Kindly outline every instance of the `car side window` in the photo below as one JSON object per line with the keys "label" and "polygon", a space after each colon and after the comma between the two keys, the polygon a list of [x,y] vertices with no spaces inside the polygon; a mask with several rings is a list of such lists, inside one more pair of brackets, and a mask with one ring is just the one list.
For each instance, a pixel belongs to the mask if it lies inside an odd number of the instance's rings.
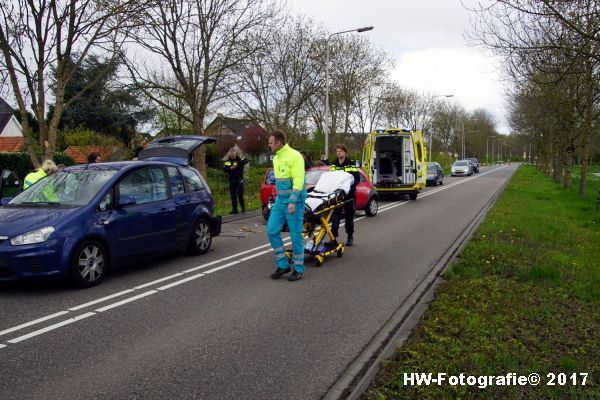
{"label": "car side window", "polygon": [[266,179],[265,180],[267,185],[273,185],[275,184],[275,180],[274,171],[271,169],[267,171]]}
{"label": "car side window", "polygon": [[198,175],[193,169],[185,168],[181,170],[186,185],[189,191],[194,192],[203,190],[204,188],[202,181]]}
{"label": "car side window", "polygon": [[360,179],[360,183],[365,182],[366,180],[365,176],[363,176],[363,175],[359,173]]}
{"label": "car side window", "polygon": [[147,167],[135,171],[124,178],[119,184],[119,196],[131,196],[136,199],[136,204],[142,204],[160,200],[164,200],[168,198],[167,189],[167,184],[163,168],[161,167]]}
{"label": "car side window", "polygon": [[181,175],[176,167],[167,167],[167,169],[171,186],[171,190],[173,196],[185,193],[185,187],[183,179]]}

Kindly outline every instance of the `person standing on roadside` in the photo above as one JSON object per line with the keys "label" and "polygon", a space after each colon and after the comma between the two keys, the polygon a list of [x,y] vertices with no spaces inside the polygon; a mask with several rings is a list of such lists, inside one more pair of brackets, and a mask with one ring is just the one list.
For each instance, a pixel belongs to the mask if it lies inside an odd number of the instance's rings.
{"label": "person standing on roadside", "polygon": [[[287,273],[292,272],[288,277],[288,281],[296,281],[303,278],[304,270],[304,245],[302,232],[303,228],[304,204],[307,194],[306,190],[304,160],[300,152],[291,148],[286,142],[286,134],[280,130],[275,130],[268,135],[268,145],[274,154],[273,165],[277,195],[267,223],[267,230],[268,238],[273,249],[277,268],[271,275],[271,279],[279,279]],[[281,235],[281,228],[287,222],[292,243],[292,269],[289,264],[289,260],[286,255]]]}
{"label": "person standing on roadside", "polygon": [[242,213],[245,213],[245,206],[243,194],[244,194],[244,182],[243,177],[244,165],[249,162],[243,157],[239,157],[235,148],[231,148],[228,153],[228,157],[224,163],[223,170],[228,174],[230,196],[232,205],[231,214],[237,214],[238,210],[237,206],[238,200],[241,208]]}
{"label": "person standing on roadside", "polygon": [[[347,200],[344,205],[345,223],[345,228],[347,236],[346,246],[352,246],[353,244],[355,201],[356,186],[360,181],[360,176],[358,168],[353,160],[346,158],[347,152],[347,148],[342,144],[338,144],[336,147],[336,159],[330,166],[330,171],[343,171],[351,174],[354,178],[354,182],[346,198]],[[332,220],[332,232],[337,239],[341,215],[341,208],[338,208],[334,213]]]}
{"label": "person standing on roadside", "polygon": [[321,152],[320,157],[320,161],[325,165],[330,165],[330,164],[324,152]]}

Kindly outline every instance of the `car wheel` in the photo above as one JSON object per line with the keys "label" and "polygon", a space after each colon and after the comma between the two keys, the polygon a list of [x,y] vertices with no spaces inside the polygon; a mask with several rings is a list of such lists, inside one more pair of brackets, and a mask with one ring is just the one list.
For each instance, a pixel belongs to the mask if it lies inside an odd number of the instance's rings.
{"label": "car wheel", "polygon": [[365,211],[365,212],[368,217],[372,217],[376,215],[378,211],[378,199],[374,196],[372,196],[369,200],[366,206]]}
{"label": "car wheel", "polygon": [[188,251],[192,254],[196,255],[208,253],[212,242],[212,238],[210,226],[209,222],[205,218],[200,218],[195,222],[194,226],[188,247]]}
{"label": "car wheel", "polygon": [[262,212],[263,218],[267,221],[268,221],[274,202],[272,198],[269,198],[267,202],[262,208]]}
{"label": "car wheel", "polygon": [[412,200],[416,200],[418,195],[418,193],[410,193],[409,195],[409,199]]}
{"label": "car wheel", "polygon": [[109,265],[108,260],[108,255],[105,246],[96,240],[87,240],[79,244],[73,254],[71,261],[70,275],[73,282],[76,286],[84,288],[98,285],[104,278]]}

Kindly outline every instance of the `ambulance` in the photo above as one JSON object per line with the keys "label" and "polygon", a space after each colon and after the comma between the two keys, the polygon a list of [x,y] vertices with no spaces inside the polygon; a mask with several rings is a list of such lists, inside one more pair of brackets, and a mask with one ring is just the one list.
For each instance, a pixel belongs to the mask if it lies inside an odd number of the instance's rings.
{"label": "ambulance", "polygon": [[416,200],[419,192],[426,186],[426,152],[422,131],[412,131],[403,129],[392,128],[388,129],[378,129],[370,133],[365,141],[362,158],[364,169],[379,193],[407,194],[411,200]]}

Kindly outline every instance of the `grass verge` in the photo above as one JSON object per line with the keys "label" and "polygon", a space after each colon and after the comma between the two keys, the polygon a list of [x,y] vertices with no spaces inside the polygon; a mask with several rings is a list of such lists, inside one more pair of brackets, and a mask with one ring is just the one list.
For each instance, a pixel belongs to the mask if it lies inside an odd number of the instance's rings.
{"label": "grass verge", "polygon": [[[364,399],[401,399],[483,398],[487,399],[554,398],[600,398],[600,214],[596,213],[594,204],[599,182],[591,179],[587,196],[581,199],[575,190],[564,190],[531,166],[521,166],[456,262],[445,276],[446,282],[438,288],[435,298],[421,322],[408,339],[382,366],[380,372],[364,395]],[[536,386],[452,386],[448,384],[426,386],[404,385],[404,374],[413,372],[455,375],[504,375],[513,372],[519,375],[539,374],[542,382]],[[558,374],[553,385],[547,385],[550,373]],[[581,384],[583,377],[580,373],[588,373],[585,387]]]}
{"label": "grass verge", "polygon": [[[209,168],[207,172],[208,175],[207,182],[211,190],[216,209],[216,215],[226,215],[230,213],[231,209],[231,203],[229,191],[229,183],[226,174],[221,170]],[[267,167],[257,166],[250,166],[245,177],[244,186],[244,198],[246,207],[246,211],[257,210],[261,208],[260,197],[260,187]],[[238,205],[238,210],[241,210]]]}

